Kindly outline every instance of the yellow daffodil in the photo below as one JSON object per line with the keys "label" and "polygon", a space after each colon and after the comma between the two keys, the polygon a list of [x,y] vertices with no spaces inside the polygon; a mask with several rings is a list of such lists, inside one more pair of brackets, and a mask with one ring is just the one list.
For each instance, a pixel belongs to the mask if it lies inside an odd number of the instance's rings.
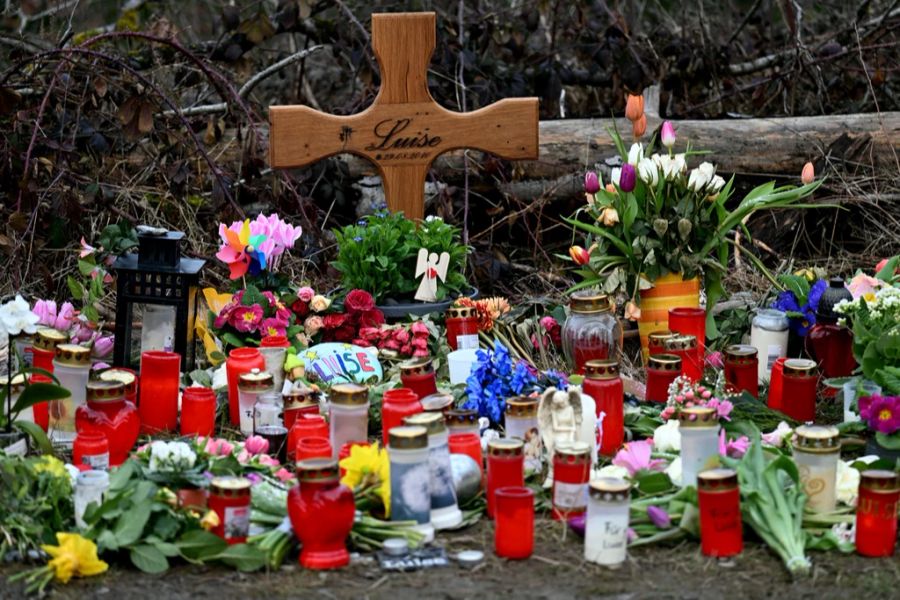
{"label": "yellow daffodil", "polygon": [[98,558],[96,544],[78,534],[58,532],[56,535],[59,546],[45,545],[41,546],[44,551],[52,557],[48,564],[57,580],[66,584],[73,576],[80,577],[86,577],[95,575],[105,572],[108,568],[108,564]]}
{"label": "yellow daffodil", "polygon": [[340,466],[347,471],[340,482],[353,489],[374,487],[374,491],[380,498],[385,508],[386,516],[389,516],[390,508],[390,464],[388,454],[377,442],[369,446],[356,445],[351,447],[350,456],[340,461]]}
{"label": "yellow daffodil", "polygon": [[202,528],[208,531],[216,527],[221,524],[220,518],[217,513],[213,510],[209,510],[203,517],[200,521],[200,524]]}
{"label": "yellow daffodil", "polygon": [[48,455],[43,455],[40,460],[35,463],[34,468],[36,472],[47,472],[56,477],[68,477],[68,473],[65,468],[64,463],[55,457]]}
{"label": "yellow daffodil", "polygon": [[799,270],[794,273],[795,276],[803,277],[812,284],[816,279],[816,275],[813,270],[808,268],[804,268]]}

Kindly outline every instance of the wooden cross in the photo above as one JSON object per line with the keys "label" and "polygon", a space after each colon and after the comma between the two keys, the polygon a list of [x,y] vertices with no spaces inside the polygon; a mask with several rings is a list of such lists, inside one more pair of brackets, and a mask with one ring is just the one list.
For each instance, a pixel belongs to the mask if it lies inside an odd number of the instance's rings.
{"label": "wooden cross", "polygon": [[472,148],[492,153],[506,159],[536,159],[538,155],[538,98],[505,99],[470,113],[456,113],[443,108],[434,101],[427,87],[427,70],[435,44],[435,12],[415,13],[373,14],[372,19],[372,45],[381,68],[381,88],[372,105],[361,113],[350,116],[337,116],[323,113],[304,106],[271,106],[269,111],[270,129],[269,160],[273,168],[301,167],[335,154],[348,153],[359,155],[375,163],[380,171],[388,205],[392,211],[403,211],[408,218],[422,219],[424,211],[424,186],[428,168],[436,156],[453,149]]}

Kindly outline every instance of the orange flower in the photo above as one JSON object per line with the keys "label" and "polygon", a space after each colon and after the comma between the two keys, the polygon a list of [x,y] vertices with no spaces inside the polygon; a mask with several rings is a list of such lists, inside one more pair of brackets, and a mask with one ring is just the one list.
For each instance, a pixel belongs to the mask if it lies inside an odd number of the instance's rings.
{"label": "orange flower", "polygon": [[625,115],[628,120],[635,122],[639,120],[644,114],[644,100],[642,95],[634,95],[628,94],[626,97],[626,108]]}
{"label": "orange flower", "polygon": [[815,178],[815,173],[814,166],[812,162],[806,162],[802,169],[801,176],[801,180],[803,184],[809,184],[813,182]]}
{"label": "orange flower", "polygon": [[647,127],[647,122],[646,115],[642,114],[639,119],[633,122],[633,135],[634,139],[638,139],[642,137],[646,131]]}
{"label": "orange flower", "polygon": [[511,308],[507,299],[503,297],[490,297],[482,301],[485,307],[485,308],[490,315],[492,319],[496,319],[505,314],[510,312]]}
{"label": "orange flower", "polygon": [[572,246],[569,250],[569,254],[571,258],[575,263],[579,265],[583,265],[587,264],[590,260],[590,252],[582,247],[578,246]]}
{"label": "orange flower", "polygon": [[608,193],[613,194],[617,194],[617,191],[615,187],[612,183],[607,183],[605,187],[605,189]]}

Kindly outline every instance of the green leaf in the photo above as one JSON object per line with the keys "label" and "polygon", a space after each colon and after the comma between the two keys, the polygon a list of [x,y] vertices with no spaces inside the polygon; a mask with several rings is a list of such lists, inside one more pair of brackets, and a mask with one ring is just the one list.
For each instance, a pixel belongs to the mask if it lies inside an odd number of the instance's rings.
{"label": "green leaf", "polygon": [[118,541],[120,546],[128,546],[137,542],[141,537],[152,510],[152,500],[146,499],[136,504],[133,509],[122,514],[118,520],[114,532]]}
{"label": "green leaf", "polygon": [[80,282],[79,282],[70,275],[69,274],[66,281],[70,292],[73,298],[78,301],[82,300],[84,296],[84,289]]}
{"label": "green leaf", "polygon": [[673,484],[667,474],[660,472],[641,471],[637,475],[638,487],[641,492],[645,494],[657,494],[672,488]]}
{"label": "green leaf", "polygon": [[266,553],[254,546],[246,544],[238,544],[229,546],[221,553],[210,558],[218,560],[241,571],[249,572],[257,570],[265,566],[267,559]]}
{"label": "green leaf", "polygon": [[890,435],[880,432],[876,432],[875,437],[878,444],[882,447],[889,450],[900,450],[900,435],[894,434]]}
{"label": "green leaf", "polygon": [[243,339],[231,332],[227,332],[221,333],[221,338],[224,343],[230,346],[237,347],[242,347],[245,345]]}
{"label": "green leaf", "polygon": [[79,272],[81,275],[86,277],[90,276],[96,266],[96,264],[91,260],[79,259],[77,263]]}
{"label": "green leaf", "polygon": [[54,456],[53,446],[43,429],[34,422],[18,420],[13,423],[15,427],[30,437],[33,441],[35,446],[39,448],[42,454],[50,456]]}
{"label": "green leaf", "polygon": [[900,256],[894,256],[888,260],[886,264],[876,273],[875,277],[881,281],[890,282],[893,280],[896,271],[900,262]]}
{"label": "green leaf", "polygon": [[70,397],[71,393],[67,389],[57,385],[49,383],[38,382],[26,385],[12,409],[14,415],[29,407],[44,401],[58,400]]}
{"label": "green leaf", "polygon": [[197,529],[186,532],[175,544],[179,551],[186,559],[193,560],[205,560],[217,555],[226,550],[227,544],[224,540],[216,535],[201,529]]}
{"label": "green leaf", "polygon": [[146,544],[140,544],[130,549],[130,558],[135,567],[146,573],[161,573],[166,571],[169,567],[168,559],[159,549],[152,545]]}

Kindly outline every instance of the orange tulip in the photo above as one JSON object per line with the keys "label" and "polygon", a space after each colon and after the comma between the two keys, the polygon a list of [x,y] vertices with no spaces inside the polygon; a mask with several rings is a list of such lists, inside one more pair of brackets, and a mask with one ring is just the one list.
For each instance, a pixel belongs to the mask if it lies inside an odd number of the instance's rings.
{"label": "orange tulip", "polygon": [[572,246],[569,250],[569,254],[573,261],[574,262],[579,265],[584,265],[589,263],[590,259],[590,251],[583,248],[579,246]]}
{"label": "orange tulip", "polygon": [[608,193],[613,194],[617,194],[617,191],[615,185],[611,183],[607,183],[605,187],[605,189]]}
{"label": "orange tulip", "polygon": [[642,114],[639,120],[633,122],[633,135],[634,139],[638,139],[642,137],[646,131],[647,126],[647,122],[646,115]]}
{"label": "orange tulip", "polygon": [[808,184],[813,182],[815,178],[814,166],[812,162],[806,162],[802,169],[801,176],[801,180],[803,184]]}
{"label": "orange tulip", "polygon": [[633,122],[638,121],[644,114],[644,100],[642,95],[634,95],[628,94],[626,97],[626,106],[625,115],[627,119]]}

